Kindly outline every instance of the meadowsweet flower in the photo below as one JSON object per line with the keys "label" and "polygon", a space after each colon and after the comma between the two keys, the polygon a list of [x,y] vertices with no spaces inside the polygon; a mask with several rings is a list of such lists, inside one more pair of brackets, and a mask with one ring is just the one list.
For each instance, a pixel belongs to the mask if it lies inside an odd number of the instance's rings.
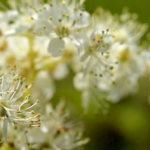
{"label": "meadowsweet flower", "polygon": [[[1,57],[0,59],[0,63],[4,65],[10,65],[10,64],[12,65],[22,61],[23,62],[27,56],[27,55],[29,51],[29,42],[27,38],[22,36],[4,36],[3,31],[0,31],[1,32],[0,39],[0,53]],[[22,64],[24,63],[20,63]],[[24,65],[20,65],[22,66]]]}
{"label": "meadowsweet flower", "polygon": [[[50,57],[47,52],[47,47],[49,40],[49,39],[42,37],[34,37],[31,41],[30,37],[33,35],[29,34],[22,35],[5,36],[2,29],[1,31],[0,29],[0,55],[2,56],[0,59],[0,63],[4,65],[10,65],[19,64],[17,65],[22,75],[26,77],[27,76],[23,74],[24,70],[29,70],[31,63],[30,65],[30,60],[31,59],[33,59],[35,66],[36,69],[38,69],[44,65]],[[29,53],[33,52],[34,53],[34,57]],[[31,58],[29,60],[29,56]]]}
{"label": "meadowsweet flower", "polygon": [[10,1],[12,0],[8,1],[10,2],[11,9],[4,8],[5,10],[5,12],[2,12],[0,13],[4,15],[1,15],[0,19],[1,23],[0,27],[3,31],[3,34],[6,35],[11,35],[23,32],[28,31],[32,28],[33,24],[33,20],[30,15],[35,16],[35,13],[32,8],[32,4],[36,5],[37,3],[38,5],[38,1],[36,0],[32,3],[33,1],[15,1]]}
{"label": "meadowsweet flower", "polygon": [[137,92],[138,88],[138,81],[139,77],[143,75],[143,70],[144,64],[142,63],[143,59],[140,52],[138,50],[137,52],[137,47],[129,46],[126,44],[115,43],[111,48],[111,52],[110,55],[111,55],[120,62],[116,65],[114,67],[111,71],[111,77],[105,76],[93,75],[93,72],[89,72],[88,74],[84,74],[83,72],[78,73],[75,77],[74,80],[74,84],[77,89],[81,91],[82,91],[82,99],[84,108],[87,109],[90,103],[93,102],[97,105],[94,105],[98,108],[100,107],[103,111],[104,108],[108,108],[107,101],[105,100],[110,100],[113,102],[117,102],[122,98],[129,95],[129,94],[133,94]]}
{"label": "meadowsweet flower", "polygon": [[119,16],[118,21],[118,25],[116,32],[115,34],[114,32],[114,36],[115,36],[117,41],[121,41],[121,43],[124,43],[132,45],[135,44],[139,44],[139,43],[141,40],[142,36],[146,33],[148,26],[147,24],[143,24],[139,23],[137,19],[138,19],[138,15],[134,13],[135,14],[131,14],[127,9],[124,9],[122,14]]}
{"label": "meadowsweet flower", "polygon": [[90,29],[92,32],[87,35],[83,33],[78,33],[74,34],[75,41],[74,39],[73,41],[76,46],[77,46],[78,50],[77,55],[80,61],[83,62],[84,62],[83,70],[84,74],[85,75],[91,72],[94,74],[92,75],[103,77],[101,76],[105,75],[109,77],[111,76],[111,70],[112,70],[114,65],[116,65],[117,60],[112,58],[109,51],[109,50],[112,44],[113,38],[113,36],[108,29],[105,31],[100,29],[102,28],[98,27],[93,31]]}
{"label": "meadowsweet flower", "polygon": [[[26,130],[19,128],[19,126],[9,126],[8,131],[9,135],[8,133],[7,137],[9,140],[8,139],[7,143],[5,141],[1,141],[0,145],[1,144],[2,146],[0,147],[3,147],[3,145],[7,144],[9,148],[11,149],[16,148],[20,150],[23,150],[26,145],[29,144],[27,140],[26,134]],[[4,138],[3,137],[3,135],[0,131],[0,139]]]}
{"label": "meadowsweet flower", "polygon": [[81,0],[80,2],[77,0],[69,1],[71,0],[61,0],[63,1],[55,0],[51,0],[53,1],[49,1],[49,5],[47,4],[42,3],[41,7],[40,9],[34,8],[37,13],[38,13],[38,17],[36,18],[32,17],[35,19],[34,34],[40,36],[46,36],[50,38],[49,47],[48,45],[48,50],[54,57],[60,56],[64,54],[65,40],[66,38],[70,38],[70,35],[74,32],[85,27],[89,24],[89,20],[90,16],[88,12],[82,10],[82,7],[83,3]]}
{"label": "meadowsweet flower", "polygon": [[[90,140],[87,138],[83,138],[83,134],[82,136],[83,131],[83,127],[82,123],[75,119],[72,119],[70,115],[70,112],[65,109],[64,102],[60,102],[62,103],[59,103],[55,109],[54,109],[50,103],[45,103],[45,107],[41,108],[43,111],[44,115],[41,116],[41,128],[37,128],[31,129],[30,128],[27,130],[27,134],[28,140],[30,144],[30,148],[37,149],[37,150],[41,149],[53,150],[72,150],[80,147],[88,142]],[[28,148],[25,144],[21,145],[21,146],[23,150],[28,150]],[[14,141],[16,145],[16,147],[19,147],[20,144]]]}
{"label": "meadowsweet flower", "polygon": [[[78,49],[77,55],[79,60],[82,62],[83,69],[79,69],[77,74],[74,80],[74,84],[76,88],[82,91],[82,97],[84,106],[87,108],[92,99],[91,96],[94,92],[95,101],[98,103],[101,99],[99,95],[104,99],[109,99],[114,102],[118,101],[123,97],[133,93],[137,92],[138,86],[138,81],[139,77],[143,75],[142,70],[144,63],[140,53],[141,49],[139,45],[141,38],[146,31],[148,25],[138,23],[137,19],[135,14],[131,14],[126,10],[124,10],[121,16],[114,16],[108,11],[106,11],[101,8],[99,8],[94,14],[91,19],[91,24],[86,31],[74,34],[74,43]],[[95,87],[95,90],[91,90]]]}
{"label": "meadowsweet flower", "polygon": [[105,76],[94,75],[92,71],[87,74],[85,76],[83,72],[78,73],[75,77],[74,80],[74,84],[77,89],[81,91],[82,91],[82,99],[84,108],[87,109],[89,105],[92,101],[94,99],[95,106],[104,108],[105,104],[104,105],[99,102],[104,102],[106,100],[110,100],[113,102],[117,102],[122,98],[129,95],[130,94],[134,94],[137,92],[138,88],[138,82],[139,78],[143,75],[143,68],[145,68],[145,64],[143,59],[147,58],[146,57],[142,58],[143,53],[140,53],[141,48],[124,44],[116,43],[111,47],[110,54],[111,56],[118,60],[119,63],[112,68],[111,73],[111,77]]}
{"label": "meadowsweet flower", "polygon": [[121,15],[113,15],[108,11],[107,11],[102,8],[99,8],[95,11],[94,18],[99,25],[104,28],[109,28],[110,30],[114,30],[113,34],[115,38],[113,39],[117,42],[123,43],[126,44],[134,45],[139,44],[140,41],[142,37],[146,32],[148,27],[147,24],[142,24],[136,19],[138,19],[138,15],[134,13],[135,14],[131,14],[128,10],[127,8],[123,9],[123,11]]}
{"label": "meadowsweet flower", "polygon": [[30,95],[28,95],[25,97],[23,97],[23,94],[29,89],[31,85],[25,85],[24,79],[20,76],[19,75],[17,70],[15,66],[14,67],[7,70],[6,71],[1,69],[0,72],[0,117],[2,121],[2,131],[5,138],[7,141],[7,133],[8,121],[11,125],[16,126],[14,125],[27,126],[40,126],[40,118],[39,120],[40,114],[34,115],[34,111],[31,110],[33,106],[35,106],[39,101],[36,102],[32,104],[30,104]]}
{"label": "meadowsweet flower", "polygon": [[143,58],[142,60],[141,53],[136,49],[141,49],[138,47],[132,46],[125,44],[115,43],[112,48],[112,53],[113,53],[115,58],[117,58],[119,62],[117,66],[116,65],[112,71],[113,76],[112,79],[114,82],[107,80],[107,78],[103,78],[103,79],[98,85],[101,90],[106,92],[106,90],[109,94],[112,100],[112,101],[116,102],[120,100],[121,98],[129,95],[130,94],[134,94],[137,90],[138,85],[138,81],[139,77],[143,75],[142,71],[144,65],[142,64]]}

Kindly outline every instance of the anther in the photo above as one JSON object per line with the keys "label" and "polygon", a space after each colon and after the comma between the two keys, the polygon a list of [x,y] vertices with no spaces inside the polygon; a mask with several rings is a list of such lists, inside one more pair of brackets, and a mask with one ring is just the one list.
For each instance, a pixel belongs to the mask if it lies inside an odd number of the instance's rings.
{"label": "anther", "polygon": [[62,16],[65,17],[66,15],[64,12]]}
{"label": "anther", "polygon": [[61,19],[57,20],[60,22],[63,20]]}
{"label": "anther", "polygon": [[42,1],[39,2],[41,3],[39,4],[44,5],[44,2]]}
{"label": "anther", "polygon": [[48,18],[51,20],[54,18],[51,16]]}
{"label": "anther", "polygon": [[38,112],[37,117],[40,117],[42,115],[39,113]]}
{"label": "anther", "polygon": [[31,114],[35,114],[35,113],[32,109]]}
{"label": "anther", "polygon": [[106,29],[107,32],[109,32],[109,29]]}
{"label": "anther", "polygon": [[74,11],[78,10],[76,9],[78,8],[74,7]]}
{"label": "anther", "polygon": [[25,85],[25,88],[28,88],[28,85]]}
{"label": "anther", "polygon": [[30,144],[31,143],[27,143],[28,147]]}
{"label": "anther", "polygon": [[101,74],[98,75],[101,77],[103,77],[103,75]]}
{"label": "anther", "polygon": [[113,70],[114,67],[112,66],[111,65],[110,70]]}

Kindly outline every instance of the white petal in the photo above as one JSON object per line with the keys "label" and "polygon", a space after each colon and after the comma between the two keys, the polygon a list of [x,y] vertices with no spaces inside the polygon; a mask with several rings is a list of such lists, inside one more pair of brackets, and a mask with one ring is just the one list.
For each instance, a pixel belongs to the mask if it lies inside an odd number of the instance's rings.
{"label": "white petal", "polygon": [[18,24],[18,27],[16,27],[16,32],[19,33],[25,31],[27,31],[30,27],[31,29],[31,24],[28,24],[24,25]]}
{"label": "white petal", "polygon": [[[89,13],[85,11],[80,11],[82,12],[79,12],[79,21],[77,21],[75,27],[79,28],[83,28],[89,25],[90,21],[90,14]],[[81,17],[80,15],[81,13],[82,15]]]}
{"label": "white petal", "polygon": [[77,55],[77,56],[80,61],[84,61],[88,56],[89,53],[88,48],[88,44],[89,40],[87,36],[83,33],[77,33],[73,35],[72,41],[77,48],[78,48]]}
{"label": "white petal", "polygon": [[7,140],[7,131],[8,121],[6,117],[4,117],[3,126],[3,130],[2,128],[3,134],[4,135],[6,142]]}
{"label": "white petal", "polygon": [[35,23],[34,30],[35,34],[40,36],[43,35],[48,35],[52,32],[53,28],[53,26],[50,21],[49,21],[45,19],[41,19],[39,20]]}
{"label": "white petal", "polygon": [[34,99],[36,99],[44,97],[44,100],[42,101],[43,103],[47,100],[50,100],[52,97],[54,93],[55,89],[53,82],[48,72],[49,71],[40,71],[37,75],[35,79],[33,88],[32,97],[34,97]]}
{"label": "white petal", "polygon": [[87,113],[89,104],[90,104],[90,92],[88,90],[84,90],[86,91],[83,91],[82,96],[82,105],[85,110],[86,114]]}
{"label": "white petal", "polygon": [[55,38],[51,39],[51,40],[48,47],[48,52],[50,53],[55,57],[62,56],[64,53],[65,42],[59,38]]}
{"label": "white petal", "polygon": [[62,63],[58,64],[53,72],[53,74],[52,74],[54,79],[59,80],[61,80],[66,77],[69,73],[69,69],[66,63]]}
{"label": "white petal", "polygon": [[95,65],[92,63],[94,63],[91,57],[90,57],[86,63],[86,65],[84,67],[84,73],[83,71],[84,75],[84,76],[90,72],[93,68],[91,68]]}
{"label": "white petal", "polygon": [[78,73],[74,78],[74,85],[76,89],[81,90],[81,91],[89,88],[88,76],[84,77],[83,73]]}

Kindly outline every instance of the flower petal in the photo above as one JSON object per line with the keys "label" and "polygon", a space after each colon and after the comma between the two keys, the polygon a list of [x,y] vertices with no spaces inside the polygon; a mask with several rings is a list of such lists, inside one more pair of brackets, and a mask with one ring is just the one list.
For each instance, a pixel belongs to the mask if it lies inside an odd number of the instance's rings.
{"label": "flower petal", "polygon": [[77,54],[78,59],[81,61],[85,61],[87,59],[89,52],[88,48],[88,44],[89,40],[86,34],[82,33],[78,33],[74,34],[71,38],[71,39],[73,43],[77,48],[78,49]]}
{"label": "flower petal", "polygon": [[[79,28],[83,28],[89,25],[90,21],[90,14],[86,11],[78,11],[78,15],[77,15],[79,20],[76,21],[75,27]],[[82,14],[82,15],[81,16],[81,14]]]}
{"label": "flower petal", "polygon": [[64,50],[65,44],[64,40],[62,40],[59,38],[55,38],[51,39],[51,40],[48,47],[48,52],[50,53],[55,57],[62,56],[64,54]]}
{"label": "flower petal", "polygon": [[5,137],[6,143],[7,141],[7,131],[8,121],[6,117],[4,117],[3,125],[3,129],[2,129],[4,137]]}
{"label": "flower petal", "polygon": [[82,91],[83,90],[85,90],[89,88],[89,76],[84,77],[84,74],[81,72],[77,74],[74,78],[74,84],[75,88]]}
{"label": "flower petal", "polygon": [[52,31],[53,30],[53,26],[51,22],[45,19],[42,19],[38,20],[35,24],[34,29],[34,33],[39,36],[45,35],[49,35]]}

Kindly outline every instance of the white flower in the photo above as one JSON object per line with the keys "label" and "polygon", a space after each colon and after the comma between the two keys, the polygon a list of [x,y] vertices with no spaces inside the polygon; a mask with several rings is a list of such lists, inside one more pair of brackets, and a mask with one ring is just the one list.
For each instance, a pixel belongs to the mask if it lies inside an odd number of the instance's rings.
{"label": "white flower", "polygon": [[[0,63],[4,65],[10,64],[12,64],[10,65],[15,64],[19,61],[20,62],[24,60],[26,58],[29,51],[29,42],[27,38],[22,36],[4,36],[2,31],[0,31],[1,32],[0,37],[0,53],[1,57],[0,59]],[[23,66],[22,64],[21,66]]]}
{"label": "white flower", "polygon": [[[143,75],[144,62],[142,57],[140,53],[141,47],[140,49],[139,43],[141,39],[147,28],[146,24],[141,24],[137,22],[136,16],[131,14],[127,11],[124,11],[122,15],[118,17],[114,16],[109,12],[102,9],[98,9],[95,13],[91,20],[91,23],[88,29],[82,33],[75,33],[73,42],[78,48],[77,54],[78,58],[82,62],[83,67],[83,71],[77,74],[74,81],[75,87],[83,92],[82,97],[86,108],[91,101],[91,96],[95,92],[91,93],[91,89],[96,86],[95,93],[96,95],[100,95],[105,99],[110,99],[115,102],[120,100],[123,97],[133,93],[137,92],[138,86],[138,81],[139,77]],[[99,96],[95,97],[97,102],[102,99]]]}
{"label": "white flower", "polygon": [[40,149],[59,150],[72,150],[76,148],[80,147],[85,144],[90,140],[87,138],[84,139],[82,136],[83,128],[82,123],[78,122],[78,121],[71,118],[70,113],[70,112],[66,110],[64,106],[64,102],[60,102],[54,110],[52,107],[52,105],[47,103],[43,109],[45,113],[45,114],[41,116],[41,120],[42,124],[41,123],[41,128],[34,129],[30,130],[29,128],[27,135],[28,139],[31,144],[31,148]]}
{"label": "white flower", "polygon": [[98,86],[101,90],[109,93],[111,99],[115,102],[119,101],[122,97],[128,96],[130,94],[134,94],[137,90],[138,85],[138,81],[139,77],[143,75],[142,70],[143,72],[143,67],[142,62],[143,60],[139,51],[138,50],[139,48],[134,46],[130,46],[126,44],[123,44],[117,43],[113,45],[112,50],[112,54],[113,54],[115,58],[117,58],[119,63],[114,68],[112,71],[113,76],[112,79],[114,82],[111,81],[106,78],[104,78],[99,82]]}
{"label": "white flower", "polygon": [[[0,28],[1,29],[3,30],[3,34],[6,35],[12,35],[18,33],[24,32],[27,31],[32,28],[33,24],[33,18],[32,20],[31,16],[35,16],[35,13],[31,6],[32,4],[32,2],[31,1],[27,3],[27,1],[14,1],[14,4],[13,2],[12,7],[9,11],[9,9],[4,12],[2,12],[0,13],[4,15],[1,15],[0,19],[1,23]],[[38,0],[35,0],[36,3],[38,3]],[[34,4],[35,6],[35,3]]]}
{"label": "white flower", "polygon": [[39,102],[40,101],[35,102],[34,104],[30,104],[30,95],[29,95],[24,98],[23,99],[23,95],[31,85],[25,85],[24,80],[18,73],[16,69],[16,67],[14,67],[4,71],[6,70],[0,70],[0,117],[3,121],[2,122],[2,130],[6,140],[7,140],[7,130],[8,122],[14,126],[18,124],[22,126],[40,126],[39,114],[35,115],[34,116],[34,111],[27,111],[29,110]]}
{"label": "white flower", "polygon": [[117,60],[115,59],[113,60],[111,56],[110,54],[109,56],[109,50],[112,44],[113,37],[112,36],[109,31],[110,30],[102,31],[99,28],[98,26],[90,35],[87,35],[83,33],[78,33],[74,34],[75,41],[74,39],[73,41],[75,45],[76,45],[78,49],[77,54],[78,57],[81,62],[83,61],[84,63],[84,69],[83,71],[85,75],[91,72],[96,76],[100,76],[102,77],[104,75],[109,76],[111,75],[111,71]]}
{"label": "white flower", "polygon": [[140,44],[139,43],[142,37],[145,33],[146,32],[148,27],[147,24],[142,24],[137,21],[138,15],[136,14],[132,14],[126,9],[124,9],[122,14],[119,16],[118,14],[117,16],[113,15],[108,11],[107,11],[102,8],[100,8],[96,10],[94,18],[97,20],[97,24],[98,24],[105,28],[106,27],[110,29],[111,30],[115,29],[113,33],[114,37],[115,36],[114,40],[117,42],[124,43],[132,45]]}
{"label": "white flower", "polygon": [[90,16],[88,12],[82,10],[82,3],[84,2],[79,2],[76,0],[71,1],[69,0],[61,0],[63,1],[56,0],[52,0],[49,5],[47,4],[43,4],[41,9],[36,9],[35,7],[35,11],[38,13],[38,17],[36,18],[32,17],[37,21],[35,22],[34,31],[35,35],[44,36],[46,36],[50,38],[49,47],[48,45],[48,50],[54,57],[60,56],[64,54],[65,42],[65,38],[70,38],[70,35],[74,32],[85,27],[89,24],[89,20]]}

